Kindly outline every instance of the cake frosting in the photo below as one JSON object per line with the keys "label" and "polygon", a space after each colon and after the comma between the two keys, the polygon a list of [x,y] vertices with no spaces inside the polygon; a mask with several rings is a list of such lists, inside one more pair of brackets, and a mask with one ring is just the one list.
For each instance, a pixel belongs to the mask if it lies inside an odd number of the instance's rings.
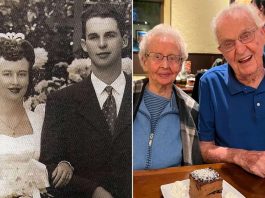
{"label": "cake frosting", "polygon": [[221,198],[222,196],[222,183],[223,179],[220,176],[218,172],[211,168],[204,168],[206,169],[202,169],[196,170],[190,173],[190,185],[189,192],[190,198]]}
{"label": "cake frosting", "polygon": [[214,170],[215,169],[209,168],[204,168],[206,169],[202,169],[196,170],[192,172],[191,171],[191,176],[196,180],[200,180],[202,182],[210,182],[214,180],[219,179],[220,177],[219,173]]}

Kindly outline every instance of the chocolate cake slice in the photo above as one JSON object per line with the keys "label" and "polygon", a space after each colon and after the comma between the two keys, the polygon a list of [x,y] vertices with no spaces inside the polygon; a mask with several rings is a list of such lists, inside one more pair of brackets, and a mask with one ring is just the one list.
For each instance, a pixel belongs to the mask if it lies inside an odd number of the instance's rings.
{"label": "chocolate cake slice", "polygon": [[201,169],[191,172],[189,176],[190,180],[190,185],[189,192],[190,198],[221,198],[222,196],[222,184],[223,180],[220,176],[218,172],[211,168],[204,168],[206,169]]}

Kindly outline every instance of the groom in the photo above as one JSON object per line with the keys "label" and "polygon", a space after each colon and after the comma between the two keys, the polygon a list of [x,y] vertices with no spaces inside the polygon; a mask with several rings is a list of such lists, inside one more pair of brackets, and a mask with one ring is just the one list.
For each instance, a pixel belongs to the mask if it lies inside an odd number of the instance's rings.
{"label": "groom", "polygon": [[84,197],[101,198],[122,198],[131,197],[131,99],[131,77],[121,71],[121,58],[122,49],[126,47],[128,43],[128,38],[126,34],[124,15],[119,13],[114,5],[108,4],[93,4],[82,14],[83,36],[81,44],[84,51],[88,53],[91,63],[92,73],[83,81],[61,90],[49,96],[47,101],[45,119],[42,134],[40,161],[47,165],[50,181],[53,187],[52,191],[56,197],[80,198]]}

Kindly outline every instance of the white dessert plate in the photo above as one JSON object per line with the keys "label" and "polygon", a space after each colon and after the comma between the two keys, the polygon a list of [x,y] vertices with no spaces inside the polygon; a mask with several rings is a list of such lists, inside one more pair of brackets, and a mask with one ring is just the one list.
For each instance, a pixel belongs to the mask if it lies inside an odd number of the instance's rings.
{"label": "white dessert plate", "polygon": [[[173,183],[167,184],[161,186],[161,190],[164,197],[165,198],[189,198],[189,185],[190,181],[189,179],[185,179],[187,180],[177,181]],[[245,196],[244,196],[232,186],[224,180],[223,181],[223,186],[222,197],[225,198],[245,198]]]}

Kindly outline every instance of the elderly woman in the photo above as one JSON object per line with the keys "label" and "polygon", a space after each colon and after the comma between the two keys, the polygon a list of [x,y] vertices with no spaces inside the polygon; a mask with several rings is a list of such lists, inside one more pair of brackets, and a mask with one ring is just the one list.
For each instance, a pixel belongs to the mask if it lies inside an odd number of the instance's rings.
{"label": "elderly woman", "polygon": [[133,162],[134,170],[145,169],[156,169],[184,165],[199,164],[202,162],[198,142],[198,137],[196,128],[198,108],[198,104],[189,96],[176,86],[174,84],[177,75],[181,70],[181,65],[187,58],[188,54],[186,50],[186,46],[182,38],[178,32],[168,25],[161,24],[156,26],[146,34],[140,44],[139,59],[144,71],[148,73],[148,78],[134,82],[134,93],[133,97],[134,111],[133,140]]}
{"label": "elderly woman", "polygon": [[32,197],[40,196],[39,189],[45,188],[49,185],[47,172],[45,166],[38,161],[40,153],[40,142],[43,117],[35,113],[25,109],[23,105],[23,99],[28,92],[32,81],[32,69],[35,59],[34,51],[32,46],[29,42],[25,40],[23,34],[8,33],[6,34],[0,34],[0,120],[0,162],[1,166],[0,171],[0,197]]}

